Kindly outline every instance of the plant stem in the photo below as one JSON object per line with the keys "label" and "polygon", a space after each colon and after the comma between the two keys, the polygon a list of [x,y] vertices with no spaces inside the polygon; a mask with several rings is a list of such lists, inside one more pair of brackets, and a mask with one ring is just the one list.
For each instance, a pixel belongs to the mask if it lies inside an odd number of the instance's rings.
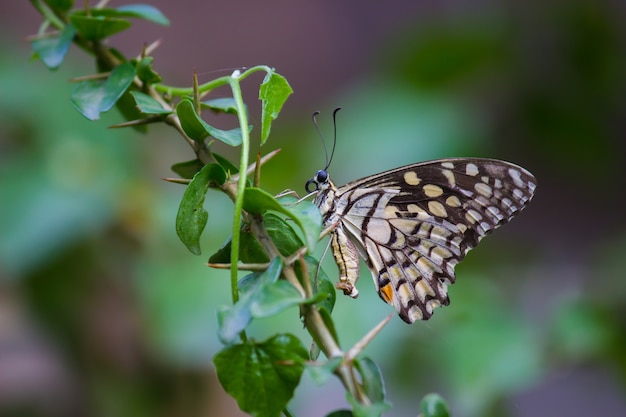
{"label": "plant stem", "polygon": [[[315,341],[320,347],[328,359],[338,357],[344,358],[344,354],[316,307],[313,305],[305,305],[302,311],[303,312],[305,327]],[[370,404],[369,400],[359,389],[354,373],[352,371],[352,364],[344,360],[335,371],[336,375],[340,379],[347,391],[348,391],[363,404]],[[269,236],[263,223],[261,216],[246,216],[250,222],[251,230],[262,246],[270,259],[278,256],[284,259],[271,239],[263,237]],[[296,273],[292,265],[285,262],[282,273],[286,280],[292,283],[296,282],[298,287],[302,288],[299,281]],[[312,296],[309,284],[308,291],[305,289],[306,297]]]}
{"label": "plant stem", "polygon": [[[156,84],[152,87],[158,92],[165,93],[171,96],[188,96],[194,93],[194,87],[178,87],[161,84]],[[205,93],[222,86],[228,85],[232,83],[233,78],[230,74],[229,76],[220,77],[203,84],[198,85],[198,93]],[[271,68],[264,65],[260,65],[248,69],[240,74],[237,78],[238,80],[242,80],[254,73],[260,71],[270,72]]]}
{"label": "plant stem", "polygon": [[61,30],[65,27],[65,23],[46,5],[39,0],[30,0],[31,3],[36,10],[43,16],[45,20],[49,21],[55,28]]}
{"label": "plant stem", "polygon": [[[233,217],[232,242],[231,247],[231,293],[233,305],[239,300],[238,284],[238,273],[237,266],[239,258],[239,248],[241,221],[243,206],[243,201],[247,179],[246,171],[249,157],[249,143],[250,141],[247,116],[242,96],[238,75],[233,74],[229,78],[229,82],[237,109],[237,114],[241,128],[242,140],[240,162],[239,170],[240,174],[238,179],[237,192],[235,198],[235,205]],[[243,332],[242,341],[246,337]]]}

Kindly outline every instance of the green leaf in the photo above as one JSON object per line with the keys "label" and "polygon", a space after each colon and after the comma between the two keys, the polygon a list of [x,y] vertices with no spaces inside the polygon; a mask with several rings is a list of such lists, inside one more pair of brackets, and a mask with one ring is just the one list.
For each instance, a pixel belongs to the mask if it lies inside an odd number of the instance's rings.
{"label": "green leaf", "polygon": [[226,172],[228,172],[232,175],[236,175],[239,171],[238,167],[232,163],[227,159],[220,155],[213,152],[213,156],[220,165],[224,168]]}
{"label": "green leaf", "polygon": [[283,105],[289,96],[293,91],[286,79],[282,76],[272,71],[268,73],[260,87],[259,98],[262,102],[262,116],[261,139],[261,146],[265,143],[269,135],[271,127],[271,122],[276,119]]}
{"label": "green leaf", "polygon": [[102,40],[127,29],[132,25],[128,20],[121,18],[107,17],[103,15],[96,15],[98,10],[93,10],[93,16],[86,16],[83,11],[75,13],[69,16],[70,21],[80,35],[86,39],[92,41],[97,41]]}
{"label": "green leaf", "polygon": [[99,119],[101,113],[110,110],[125,92],[132,82],[135,75],[135,67],[129,63],[125,63],[116,67],[105,81],[95,80],[83,81],[75,87],[71,95],[71,101],[75,108],[89,120],[95,120]]}
{"label": "green leaf", "polygon": [[266,270],[262,273],[255,273],[245,276],[239,283],[240,297],[239,301],[232,306],[227,306],[221,307],[218,311],[218,336],[223,343],[228,344],[232,343],[236,338],[240,332],[246,328],[252,319],[251,306],[261,295],[265,287],[269,286],[277,282],[282,270],[282,261],[277,256],[270,264]]}
{"label": "green leaf", "polygon": [[242,262],[249,263],[260,263],[269,262],[269,258],[261,245],[253,234],[248,230],[242,230],[240,234],[240,253],[239,257]]}
{"label": "green leaf", "polygon": [[270,285],[276,282],[279,278],[282,271],[282,262],[278,256],[271,261],[269,266],[264,272],[260,274],[259,278],[255,280],[241,290],[246,294],[250,293],[256,296],[261,292],[264,286]]}
{"label": "green leaf", "polygon": [[163,15],[161,11],[155,7],[150,5],[142,4],[136,4],[132,5],[124,5],[116,8],[120,16],[134,17],[153,22],[154,23],[165,26],[169,25],[169,19]]}
{"label": "green leaf", "polygon": [[[136,105],[136,101],[130,93],[130,90],[134,87],[131,85],[129,89],[116,101],[115,106],[121,114],[126,121],[135,121],[140,120],[143,116],[139,110]],[[140,132],[147,132],[147,124],[138,124],[131,127]]]}
{"label": "green leaf", "polygon": [[291,217],[301,229],[304,235],[306,244],[310,252],[312,251],[319,240],[319,238],[322,228],[322,220],[319,208],[309,201],[299,201],[293,197],[282,197],[278,200],[282,206],[288,209]]}
{"label": "green leaf", "polygon": [[355,364],[361,376],[362,385],[368,398],[373,402],[378,403],[384,402],[385,396],[385,391],[384,382],[379,368],[370,358],[364,357],[366,358],[357,358]]}
{"label": "green leaf", "polygon": [[286,202],[290,204],[289,209],[283,205],[270,194],[258,188],[247,188],[245,192],[243,206],[246,211],[252,214],[258,214],[268,210],[272,210],[284,214],[294,220],[303,232],[308,249],[312,251],[319,239],[319,235],[321,231],[321,216],[318,209],[314,204],[307,201],[303,201],[296,205],[291,203],[297,201],[294,199],[281,199],[281,202]]}
{"label": "green leaf", "polygon": [[217,164],[208,164],[201,169],[193,178],[187,187],[184,194],[177,214],[176,223],[176,230],[180,239],[191,252],[197,255],[201,253],[199,242],[200,236],[206,225],[208,217],[208,212],[204,210],[203,205],[209,185],[217,184],[222,185],[226,179],[226,175],[222,167]]}
{"label": "green leaf", "polygon": [[66,25],[65,27],[58,35],[34,40],[32,43],[32,48],[37,55],[49,69],[54,70],[58,68],[62,63],[76,33],[76,32],[72,25]]}
{"label": "green leaf", "polygon": [[293,228],[291,223],[271,212],[268,212],[263,215],[263,221],[266,229],[271,238],[283,256],[290,256],[303,246],[303,242]]}
{"label": "green leaf", "polygon": [[237,109],[235,100],[231,97],[227,97],[223,98],[218,98],[205,101],[201,103],[203,108],[208,108],[214,112],[219,113],[221,112],[231,114],[237,114]]}
{"label": "green leaf", "polygon": [[218,335],[223,344],[231,344],[246,327],[248,326],[252,319],[250,311],[247,305],[237,303],[232,306],[219,306],[217,313]]}
{"label": "green leaf", "polygon": [[196,112],[193,103],[190,99],[182,99],[176,107],[176,112],[179,117],[183,129],[190,138],[197,141],[201,141],[207,137],[211,136],[231,146],[237,146],[241,144],[242,140],[241,129],[237,128],[226,131],[215,128],[206,123]]}
{"label": "green leaf", "polygon": [[204,163],[202,163],[199,159],[195,159],[189,161],[177,163],[171,166],[172,171],[179,175],[181,178],[190,179],[198,172],[204,167]]}
{"label": "green leaf", "polygon": [[334,307],[336,299],[336,289],[334,285],[326,276],[324,272],[320,268],[320,275],[325,276],[318,279],[318,285],[317,294],[325,294],[325,297],[318,303],[319,309],[325,309],[330,315]]}
{"label": "green leaf", "polygon": [[89,10],[89,14],[88,16],[85,10],[78,10],[73,13],[71,17],[91,17],[103,20],[121,20],[127,18],[136,18],[145,20],[165,26],[169,25],[169,20],[156,8],[149,5],[138,4],[136,5],[126,5],[115,8],[93,8]]}
{"label": "green leaf", "polygon": [[444,399],[438,394],[434,393],[430,393],[425,396],[422,400],[419,408],[421,417],[450,417],[449,409]]}
{"label": "green leaf", "polygon": [[245,191],[243,205],[244,210],[251,214],[261,214],[268,210],[273,210],[284,214],[290,217],[291,213],[284,207],[270,194],[259,188],[248,187]]}
{"label": "green leaf", "polygon": [[369,405],[364,405],[357,401],[354,397],[350,392],[346,392],[346,397],[348,401],[352,407],[354,417],[380,417],[383,413],[391,408],[389,403],[378,402],[374,402]]}
{"label": "green leaf", "polygon": [[48,5],[51,9],[56,11],[59,12],[65,12],[69,11],[72,7],[75,1],[71,0],[44,0],[44,3]]}
{"label": "green leaf", "polygon": [[138,109],[142,114],[151,115],[167,114],[172,113],[172,111],[164,108],[162,106],[157,100],[146,94],[138,91],[131,91],[130,93],[134,99]]}
{"label": "green leaf", "polygon": [[[288,256],[292,254],[302,246],[302,242],[289,223],[275,214],[269,213],[264,213],[263,220],[268,234],[283,256]],[[240,233],[240,253],[239,260],[246,263],[259,263],[268,262],[269,260],[263,248],[257,240],[246,227],[243,227]],[[231,240],[221,247],[218,251],[209,258],[209,263],[230,263]]]}
{"label": "green leaf", "polygon": [[301,343],[295,336],[288,334],[279,334],[261,343],[250,342],[230,346],[219,352],[214,358],[214,362],[219,380],[224,389],[236,400],[240,409],[257,417],[277,417],[289,402],[300,380],[304,367],[303,363],[306,359],[306,352]]}
{"label": "green leaf", "polygon": [[316,362],[308,362],[304,365],[307,372],[315,384],[320,385],[320,386],[325,384],[330,378],[334,376],[334,372],[344,359],[340,355],[322,363]]}
{"label": "green leaf", "polygon": [[143,82],[147,84],[152,84],[159,83],[162,79],[160,75],[152,68],[154,58],[150,56],[142,58],[136,65],[136,69],[138,78]]}
{"label": "green leaf", "polygon": [[252,301],[250,305],[250,311],[253,317],[258,318],[267,317],[278,313],[289,307],[302,303],[304,300],[302,296],[292,284],[285,280],[280,280],[270,285],[264,286],[256,297]]}
{"label": "green leaf", "polygon": [[[240,231],[240,241],[239,260],[245,263],[262,263],[269,262],[269,258],[260,244],[250,231],[245,228]],[[210,256],[209,261],[211,263],[229,263],[232,243],[230,238],[217,252]]]}

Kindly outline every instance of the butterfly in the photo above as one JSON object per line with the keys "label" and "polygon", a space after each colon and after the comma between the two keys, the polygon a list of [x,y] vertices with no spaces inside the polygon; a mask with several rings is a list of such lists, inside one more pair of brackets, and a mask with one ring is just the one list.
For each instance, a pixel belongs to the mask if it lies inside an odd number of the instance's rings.
{"label": "butterfly", "polygon": [[449,304],[447,287],[455,282],[455,267],[480,240],[497,228],[508,222],[530,202],[536,189],[536,179],[529,171],[517,165],[500,160],[479,158],[450,158],[412,164],[369,176],[338,187],[331,181],[326,168],[318,171],[306,184],[307,191],[316,193],[314,203],[321,211],[324,228],[331,228],[331,249],[339,270],[339,280],[335,286],[354,299],[359,293],[356,284],[359,277],[359,256],[364,259],[371,273],[380,298],[395,307],[400,317],[407,323],[430,319],[435,308]]}

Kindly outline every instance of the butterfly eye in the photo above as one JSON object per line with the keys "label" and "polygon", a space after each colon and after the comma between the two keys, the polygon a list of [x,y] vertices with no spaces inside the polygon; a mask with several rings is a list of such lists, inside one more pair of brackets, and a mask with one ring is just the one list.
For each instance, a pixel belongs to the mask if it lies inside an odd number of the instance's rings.
{"label": "butterfly eye", "polygon": [[321,170],[317,171],[314,177],[314,179],[317,184],[321,184],[326,182],[328,178],[328,173],[324,170]]}

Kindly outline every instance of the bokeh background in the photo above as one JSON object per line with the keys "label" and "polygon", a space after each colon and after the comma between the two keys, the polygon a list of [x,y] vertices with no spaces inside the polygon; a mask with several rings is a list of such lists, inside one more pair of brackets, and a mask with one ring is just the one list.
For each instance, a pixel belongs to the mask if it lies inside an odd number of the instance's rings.
{"label": "bokeh background", "polygon": [[[269,64],[287,78],[296,92],[287,103],[264,150],[284,149],[264,170],[264,186],[275,193],[287,188],[303,191],[303,183],[325,163],[324,151],[309,119],[313,110],[321,110],[320,125],[332,138],[331,110],[340,105],[337,148],[330,173],[338,184],[402,164],[449,156],[483,156],[515,161],[532,171],[540,181],[536,198],[521,216],[486,240],[457,269],[457,284],[450,289],[452,306],[439,310],[430,321],[409,326],[395,318],[364,352],[382,367],[393,416],[415,416],[421,396],[435,390],[447,398],[455,416],[626,416],[626,140],[626,3],[618,0],[478,1],[314,1],[221,2],[153,0],[172,21],[168,29],[139,22],[127,33],[112,37],[112,43],[128,55],[137,55],[144,44],[162,38],[154,65],[169,85],[189,85],[194,69],[205,81],[246,65]],[[228,274],[205,267],[207,257],[229,237],[230,201],[217,193],[210,193],[205,204],[210,216],[200,258],[189,253],[175,236],[174,221],[183,187],[159,180],[172,175],[169,166],[194,156],[173,130],[156,126],[144,134],[106,128],[121,119],[112,111],[96,123],[85,120],[71,107],[69,78],[94,71],[91,61],[74,47],[62,69],[50,74],[32,55],[25,37],[36,32],[40,19],[27,1],[0,2],[0,371],[0,416],[234,416],[242,414],[217,383],[210,358],[222,347],[216,337],[215,309],[229,301]],[[391,311],[375,294],[367,271],[362,271],[359,300],[339,297],[335,317],[343,345],[348,347]],[[319,416],[346,405],[342,388],[335,380],[319,388],[305,375],[290,407],[297,416]],[[251,335],[261,339],[279,329],[304,336],[295,308],[253,325]],[[254,111],[259,79],[249,81],[246,100]],[[324,270],[333,277],[336,267],[327,258]],[[218,145],[219,152],[235,157],[235,153]]]}

